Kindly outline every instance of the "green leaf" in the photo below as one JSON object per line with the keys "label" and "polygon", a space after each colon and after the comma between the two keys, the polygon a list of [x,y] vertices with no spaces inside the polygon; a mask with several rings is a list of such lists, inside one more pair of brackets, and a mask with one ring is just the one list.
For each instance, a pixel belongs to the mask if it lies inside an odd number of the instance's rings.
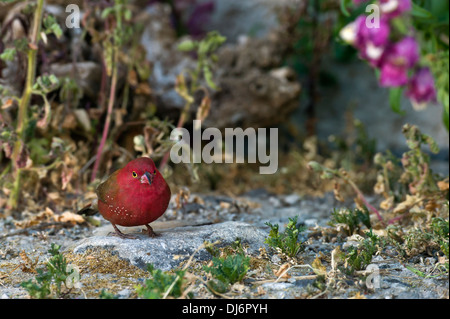
{"label": "green leaf", "polygon": [[419,270],[407,265],[406,268],[414,273],[420,277],[425,278],[435,278],[440,276],[438,275],[427,275],[423,272]]}
{"label": "green leaf", "polygon": [[447,101],[443,103],[443,122],[448,132],[449,130],[449,106],[448,99]]}
{"label": "green leaf", "polygon": [[130,21],[132,17],[132,13],[131,10],[127,9],[125,9],[124,13],[124,17],[126,21]]}
{"label": "green leaf", "polygon": [[270,236],[265,239],[265,243],[272,247],[276,249],[280,249],[283,253],[291,257],[295,257],[303,247],[301,243],[298,238],[300,232],[304,231],[304,227],[297,227],[297,220],[298,216],[293,218],[289,218],[289,221],[283,233],[279,233],[279,224],[272,225],[270,222],[265,224],[271,228],[269,235]]}
{"label": "green leaf", "polygon": [[207,272],[211,273],[213,277],[220,281],[226,285],[232,284],[243,280],[249,269],[250,258],[246,256],[242,253],[239,253],[235,255],[229,255],[225,257],[213,257],[212,259],[213,267],[204,266],[203,269]]}
{"label": "green leaf", "polygon": [[45,29],[45,33],[48,34],[53,33],[58,39],[62,36],[63,32],[57,21],[55,17],[51,15],[49,15],[45,17],[43,23]]}
{"label": "green leaf", "polygon": [[54,24],[51,26],[51,30],[55,36],[59,39],[62,36],[63,32],[61,28],[58,24]]}
{"label": "green leaf", "polygon": [[36,79],[36,83],[34,84],[32,88],[35,94],[46,94],[52,91],[57,89],[60,85],[60,81],[59,80],[55,75],[51,74],[52,75],[44,75],[40,76]]}
{"label": "green leaf", "polygon": [[401,115],[405,115],[405,111],[401,110],[401,98],[403,90],[404,89],[400,87],[398,88],[391,88],[389,94],[389,100],[391,108],[394,112]]}
{"label": "green leaf", "polygon": [[208,65],[206,64],[203,66],[203,70],[204,78],[208,86],[212,89],[217,90],[217,87],[213,80],[213,75]]}
{"label": "green leaf", "polygon": [[156,268],[152,265],[150,263],[147,267],[149,272],[151,273],[152,279],[146,279],[143,285],[139,285],[135,286],[136,291],[139,297],[146,299],[157,299],[162,298],[167,291],[171,288],[169,295],[176,298],[181,296],[183,292],[184,278],[185,271],[175,271],[174,275]]}
{"label": "green leaf", "polygon": [[104,19],[109,15],[114,12],[114,7],[109,7],[107,8],[106,8],[102,11],[101,16],[102,19]]}
{"label": "green leaf", "polygon": [[412,16],[419,18],[425,19],[429,19],[433,18],[433,17],[432,13],[416,4],[417,3],[412,2],[412,10],[411,12]]}
{"label": "green leaf", "polygon": [[2,54],[0,54],[0,59],[4,60],[5,61],[12,61],[14,58],[16,54],[16,49],[14,48],[6,48]]}
{"label": "green leaf", "polygon": [[188,39],[186,40],[185,40],[178,45],[178,50],[181,51],[191,51],[195,49],[196,49],[197,45],[198,45],[196,41],[193,41],[189,39]]}
{"label": "green leaf", "polygon": [[341,11],[346,17],[350,17],[350,13],[347,8],[348,7],[350,2],[352,1],[350,0],[341,0],[340,3],[340,7]]}

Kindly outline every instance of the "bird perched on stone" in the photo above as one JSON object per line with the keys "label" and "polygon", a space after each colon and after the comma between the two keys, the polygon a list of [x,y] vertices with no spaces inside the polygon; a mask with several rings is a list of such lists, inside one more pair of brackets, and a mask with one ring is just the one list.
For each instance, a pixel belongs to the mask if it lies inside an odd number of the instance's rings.
{"label": "bird perched on stone", "polygon": [[[117,235],[122,238],[136,238],[122,233],[117,227],[117,225],[127,227],[145,225],[148,230],[148,235],[152,237],[156,236],[152,228],[149,224],[163,215],[167,208],[170,200],[171,194],[170,188],[163,177],[157,169],[152,159],[143,157],[131,161],[125,166],[111,174],[108,178],[97,187],[96,191],[98,199],[97,204],[97,208],[101,215],[112,224]],[[85,207],[78,212],[79,214],[94,215],[97,211],[94,203]]]}

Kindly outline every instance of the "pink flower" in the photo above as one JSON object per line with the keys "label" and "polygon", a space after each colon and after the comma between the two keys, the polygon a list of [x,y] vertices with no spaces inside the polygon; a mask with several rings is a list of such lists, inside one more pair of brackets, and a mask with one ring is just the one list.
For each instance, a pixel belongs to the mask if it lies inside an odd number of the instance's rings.
{"label": "pink flower", "polygon": [[406,85],[408,82],[408,73],[406,68],[392,64],[387,63],[381,66],[381,70],[380,81],[380,85],[384,87],[396,87]]}
{"label": "pink flower", "polygon": [[429,102],[436,102],[436,91],[433,77],[431,73],[429,68],[419,68],[415,73],[409,82],[407,87],[406,96],[409,97],[412,102],[414,107],[418,109],[422,109]]}
{"label": "pink flower", "polygon": [[393,18],[402,14],[403,12],[410,11],[412,7],[411,0],[380,0],[380,9],[383,14],[387,17],[389,18]]}
{"label": "pink flower", "polygon": [[412,37],[406,37],[398,42],[390,46],[386,51],[385,57],[383,58],[385,62],[394,64],[398,66],[403,66],[407,68],[412,68],[419,60],[419,46],[416,40]]}
{"label": "pink flower", "polygon": [[388,20],[381,17],[379,27],[375,27],[367,23],[367,17],[363,15],[356,18],[355,24],[356,34],[354,44],[359,50],[361,58],[369,61],[373,66],[377,66],[389,42],[390,26]]}
{"label": "pink flower", "polygon": [[380,77],[380,84],[385,87],[395,87],[405,85],[408,83],[408,70],[415,66],[419,59],[419,46],[415,39],[411,37],[405,37],[404,39],[394,44],[389,45],[380,61],[381,74]]}
{"label": "pink flower", "polygon": [[379,27],[372,27],[368,25],[367,21],[368,17],[364,15],[360,15],[356,20],[356,45],[359,49],[366,47],[369,42],[378,47],[385,46],[388,42],[390,33],[390,28],[389,23],[387,19],[381,18]]}

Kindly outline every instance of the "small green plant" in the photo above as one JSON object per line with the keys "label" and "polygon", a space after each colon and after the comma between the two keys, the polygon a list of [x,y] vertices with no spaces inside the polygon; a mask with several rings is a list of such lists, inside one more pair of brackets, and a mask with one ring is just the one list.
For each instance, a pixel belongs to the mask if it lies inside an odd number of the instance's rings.
{"label": "small green plant", "polygon": [[102,289],[100,294],[99,297],[101,299],[118,299],[118,296],[104,289]]}
{"label": "small green plant", "polygon": [[368,237],[362,240],[358,247],[350,246],[344,256],[345,263],[344,268],[346,272],[351,274],[358,270],[362,270],[366,268],[371,262],[374,254],[378,251],[380,240],[378,236],[372,233],[372,229],[366,235]]}
{"label": "small green plant", "polygon": [[340,209],[334,209],[331,219],[330,224],[331,226],[335,226],[337,224],[345,224],[348,228],[348,234],[349,236],[359,232],[363,225],[370,229],[371,228],[370,215],[367,209],[362,210],[358,209],[351,210],[346,208]]}
{"label": "small green plant", "polygon": [[405,124],[402,129],[402,133],[404,134],[409,151],[405,152],[400,160],[396,159],[389,151],[385,154],[378,153],[374,158],[374,163],[382,168],[379,173],[378,181],[374,189],[376,193],[381,194],[390,202],[389,208],[396,202],[404,201],[407,195],[416,195],[420,197],[426,197],[434,194],[439,191],[437,183],[441,178],[430,169],[430,157],[424,150],[424,146],[427,145],[432,153],[439,153],[439,147],[432,137],[422,133],[419,128],[413,125]]}
{"label": "small green plant", "polygon": [[182,296],[184,290],[185,278],[184,280],[185,271],[181,270],[175,271],[175,274],[171,274],[163,271],[159,269],[155,269],[153,265],[149,264],[147,268],[150,273],[152,277],[151,279],[146,279],[143,285],[139,285],[135,286],[136,291],[139,297],[146,299],[160,299],[169,296],[176,298]]}
{"label": "small green plant", "polygon": [[25,281],[21,283],[21,287],[23,287],[29,294],[31,298],[42,299],[46,299],[50,298],[51,293],[51,289],[50,287],[52,279],[50,274],[48,272],[44,272],[41,268],[37,270],[37,275],[35,278],[35,282],[32,280]]}
{"label": "small green plant", "polygon": [[442,218],[433,218],[431,225],[432,233],[435,241],[439,244],[442,251],[448,259],[449,255],[449,220],[445,220]]}
{"label": "small green plant", "polygon": [[[62,34],[62,30],[52,15],[44,13],[44,0],[38,0],[33,4],[29,4],[23,8],[23,12],[27,12],[34,15],[32,25],[29,26],[30,39],[24,38],[18,39],[6,44],[13,47],[8,48],[0,54],[0,59],[6,61],[12,61],[18,56],[27,60],[25,83],[21,97],[10,95],[9,92],[5,92],[9,98],[9,103],[17,103],[18,109],[14,128],[10,127],[10,132],[14,131],[14,135],[8,141],[11,148],[6,155],[11,161],[11,169],[12,177],[8,180],[12,180],[15,182],[5,185],[11,190],[8,203],[11,208],[16,209],[18,205],[21,192],[23,188],[23,174],[26,169],[29,152],[29,146],[33,144],[32,140],[36,127],[42,128],[46,128],[50,119],[50,104],[47,99],[47,94],[56,89],[59,85],[57,78],[53,75],[36,77],[39,43],[47,41],[47,34],[54,34],[58,39]],[[41,96],[44,101],[44,117],[40,120],[36,120],[40,111],[40,106],[31,105],[32,99],[35,95]]]}
{"label": "small green plant", "polygon": [[212,260],[213,265],[210,267],[204,265],[204,271],[211,273],[212,276],[227,286],[227,285],[236,283],[241,281],[245,276],[249,269],[250,259],[242,252],[233,255],[229,255],[225,257],[213,257]]}
{"label": "small green plant", "polygon": [[[75,269],[68,267],[66,259],[59,251],[62,246],[52,243],[51,247],[48,251],[52,256],[46,264],[46,269],[37,269],[37,275],[34,280],[29,280],[21,283],[21,285],[30,295],[30,297],[40,299],[55,298],[53,297],[59,298],[69,293],[73,286],[69,284],[70,280],[69,276],[72,275]],[[63,285],[69,290],[62,295],[62,285]]]}
{"label": "small green plant", "polygon": [[268,238],[264,242],[274,249],[279,249],[283,253],[290,257],[295,257],[299,252],[302,248],[302,244],[299,240],[299,235],[305,228],[297,226],[297,222],[298,216],[293,218],[289,218],[289,221],[283,233],[279,233],[279,225],[277,224],[273,225],[268,222],[265,224],[271,228]]}
{"label": "small green plant", "polygon": [[420,277],[425,278],[436,278],[442,275],[442,274],[433,275],[427,274],[411,266],[408,266],[407,264],[406,268],[414,273]]}
{"label": "small green plant", "polygon": [[[199,41],[188,39],[179,44],[178,49],[185,52],[196,51],[197,55],[197,65],[195,69],[188,71],[192,79],[191,86],[189,91],[191,94],[200,88],[199,83],[200,77],[203,73],[203,77],[209,87],[213,89],[218,89],[213,80],[213,74],[211,70],[218,59],[214,52],[226,41],[226,37],[222,36],[216,31],[210,31],[203,39]],[[188,97],[183,95],[186,100],[190,100],[191,96]]]}
{"label": "small green plant", "polygon": [[432,256],[436,250],[440,250],[448,259],[449,245],[449,221],[439,217],[434,217],[429,224],[427,224],[420,226],[413,226],[406,230],[402,230],[399,226],[392,226],[388,227],[388,242],[396,247],[397,251],[404,257],[409,257],[424,253]]}
{"label": "small green plant", "polygon": [[216,246],[215,244],[208,241],[205,241],[204,244],[205,249],[211,256],[216,257],[220,256],[220,251]]}
{"label": "small green plant", "polygon": [[[210,89],[215,90],[219,89],[213,79],[213,70],[217,62],[218,58],[215,53],[222,44],[226,41],[226,37],[222,36],[216,31],[210,31],[203,39],[199,40],[187,39],[178,45],[178,50],[185,52],[196,52],[196,68],[184,70],[189,76],[189,82],[185,77],[184,72],[180,73],[176,79],[175,91],[186,101],[178,119],[177,128],[181,128],[189,119],[192,106],[196,101],[195,96],[201,89],[204,95],[200,103],[197,108],[196,119],[202,121],[208,116],[211,104],[208,89],[202,84],[203,80]],[[188,165],[187,167],[194,182],[198,180],[197,167]],[[162,170],[167,163],[169,158],[169,152],[166,153],[160,164],[159,170]],[[197,125],[194,129],[201,129]]]}

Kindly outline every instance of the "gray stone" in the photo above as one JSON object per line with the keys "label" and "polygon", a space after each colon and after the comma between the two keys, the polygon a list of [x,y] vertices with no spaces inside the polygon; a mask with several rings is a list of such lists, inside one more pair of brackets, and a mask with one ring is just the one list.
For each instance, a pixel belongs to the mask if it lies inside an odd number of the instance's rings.
{"label": "gray stone", "polygon": [[[73,249],[73,253],[82,253],[88,249],[107,249],[116,254],[121,258],[128,260],[132,264],[141,268],[146,269],[147,264],[152,264],[157,268],[164,270],[169,270],[178,266],[182,261],[187,259],[206,241],[213,242],[220,241],[220,245],[228,245],[235,241],[239,236],[243,243],[249,244],[249,253],[255,253],[263,244],[266,235],[263,231],[243,222],[224,222],[222,223],[209,225],[180,227],[172,229],[166,229],[158,231],[159,236],[155,238],[150,238],[145,234],[133,233],[138,239],[124,239],[114,236],[96,236],[85,239],[79,242]],[[205,260],[211,257],[205,249],[202,249],[194,255],[196,259]]]}
{"label": "gray stone", "polygon": [[277,208],[281,206],[281,202],[280,201],[277,197],[273,196],[272,195],[269,199],[269,203],[274,207]]}
{"label": "gray stone", "polygon": [[296,194],[291,194],[286,196],[282,199],[283,203],[289,206],[292,206],[296,204],[300,201],[300,196]]}
{"label": "gray stone", "polygon": [[314,218],[309,218],[311,219],[305,219],[304,221],[304,225],[307,227],[315,227],[317,225],[318,221],[318,220]]}

